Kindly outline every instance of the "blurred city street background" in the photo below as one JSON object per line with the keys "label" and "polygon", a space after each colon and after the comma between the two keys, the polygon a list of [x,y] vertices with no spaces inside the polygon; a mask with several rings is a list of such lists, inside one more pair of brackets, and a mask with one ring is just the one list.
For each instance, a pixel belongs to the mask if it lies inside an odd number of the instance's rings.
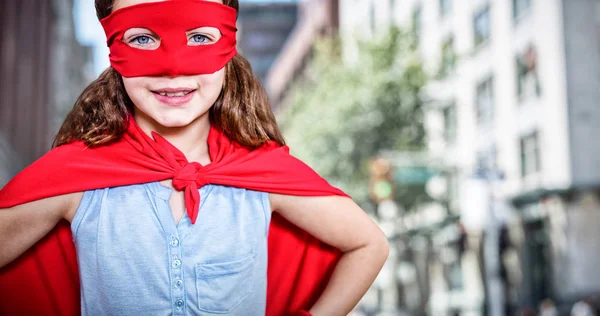
{"label": "blurred city street background", "polygon": [[[600,77],[600,0],[240,0],[238,47],[264,85],[292,153],[349,194],[369,213],[390,239],[391,254],[377,280],[352,315],[600,315]],[[4,185],[13,175],[49,150],[54,134],[79,94],[109,64],[104,34],[96,18],[92,0],[0,0],[0,185]]]}

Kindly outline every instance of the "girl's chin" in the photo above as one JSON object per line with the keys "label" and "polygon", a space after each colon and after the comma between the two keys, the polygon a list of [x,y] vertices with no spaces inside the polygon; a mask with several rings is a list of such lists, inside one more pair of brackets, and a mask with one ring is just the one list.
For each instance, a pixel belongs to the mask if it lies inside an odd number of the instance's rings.
{"label": "girl's chin", "polygon": [[193,120],[189,118],[162,118],[164,119],[160,119],[156,120],[157,123],[164,127],[171,128],[177,128],[184,127],[190,124]]}
{"label": "girl's chin", "polygon": [[136,116],[150,124],[157,124],[161,127],[170,128],[178,128],[185,127],[196,121],[207,113],[207,112],[202,113],[201,111],[191,111],[188,109],[180,109],[178,110],[170,109],[166,111],[156,110],[156,108],[153,112],[150,108],[149,111],[145,111],[141,110],[137,111]]}
{"label": "girl's chin", "polygon": [[199,118],[203,116],[202,114],[198,115],[192,115],[189,113],[169,113],[162,116],[159,115],[152,118],[159,124],[164,127],[171,128],[179,128],[188,126]]}

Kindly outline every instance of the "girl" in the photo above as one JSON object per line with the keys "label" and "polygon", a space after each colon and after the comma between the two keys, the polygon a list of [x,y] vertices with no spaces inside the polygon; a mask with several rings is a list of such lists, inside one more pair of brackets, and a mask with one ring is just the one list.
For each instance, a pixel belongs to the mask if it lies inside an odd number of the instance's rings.
{"label": "girl", "polygon": [[347,315],[363,296],[387,258],[388,244],[380,230],[350,198],[314,173],[310,168],[289,155],[263,90],[245,59],[235,52],[237,0],[96,0],[96,10],[107,35],[111,66],[83,92],[57,134],[54,149],[16,176],[0,193],[0,267],[0,314],[82,314],[99,315],[168,314],[287,315],[297,313],[320,315]]}

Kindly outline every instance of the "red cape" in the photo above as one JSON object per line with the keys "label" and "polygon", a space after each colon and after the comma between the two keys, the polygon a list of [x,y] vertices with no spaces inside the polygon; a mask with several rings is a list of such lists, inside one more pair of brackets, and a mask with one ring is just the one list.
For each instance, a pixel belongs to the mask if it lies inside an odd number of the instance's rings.
{"label": "red cape", "polygon": [[[288,147],[271,142],[255,150],[251,151],[231,141],[222,133],[211,127],[208,140],[211,163],[205,166],[188,162],[183,154],[160,136],[153,133],[154,141],[133,122],[121,140],[112,144],[95,148],[88,148],[81,142],[73,142],[53,149],[14,177],[0,192],[0,209],[51,196],[100,188],[172,179],[174,187],[185,192],[186,207],[191,220],[195,222],[199,204],[198,187],[210,183],[275,193],[306,196],[337,195],[347,196],[341,191],[331,186],[309,167],[289,154]],[[26,314],[63,315],[80,315],[80,289],[76,255],[68,221],[62,221],[55,229],[19,258],[0,270],[0,315]],[[267,316],[292,314],[302,309],[309,309],[322,292],[340,255],[339,251],[323,243],[274,213],[270,227],[268,245]]]}

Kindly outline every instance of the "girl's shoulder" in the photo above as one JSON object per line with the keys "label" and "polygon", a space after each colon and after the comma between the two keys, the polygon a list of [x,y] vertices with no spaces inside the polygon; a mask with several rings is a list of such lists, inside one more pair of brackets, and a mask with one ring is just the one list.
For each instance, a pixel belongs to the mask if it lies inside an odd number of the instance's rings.
{"label": "girl's shoulder", "polygon": [[66,207],[65,208],[64,215],[64,219],[69,220],[67,221],[72,222],[74,216],[82,200],[84,193],[85,192],[73,192],[75,193],[70,193],[59,196],[57,197],[63,199]]}
{"label": "girl's shoulder", "polygon": [[35,200],[16,205],[8,209],[12,209],[19,210],[20,214],[30,214],[37,217],[41,216],[58,219],[65,219],[71,221],[85,192],[74,192],[71,193],[56,195]]}

